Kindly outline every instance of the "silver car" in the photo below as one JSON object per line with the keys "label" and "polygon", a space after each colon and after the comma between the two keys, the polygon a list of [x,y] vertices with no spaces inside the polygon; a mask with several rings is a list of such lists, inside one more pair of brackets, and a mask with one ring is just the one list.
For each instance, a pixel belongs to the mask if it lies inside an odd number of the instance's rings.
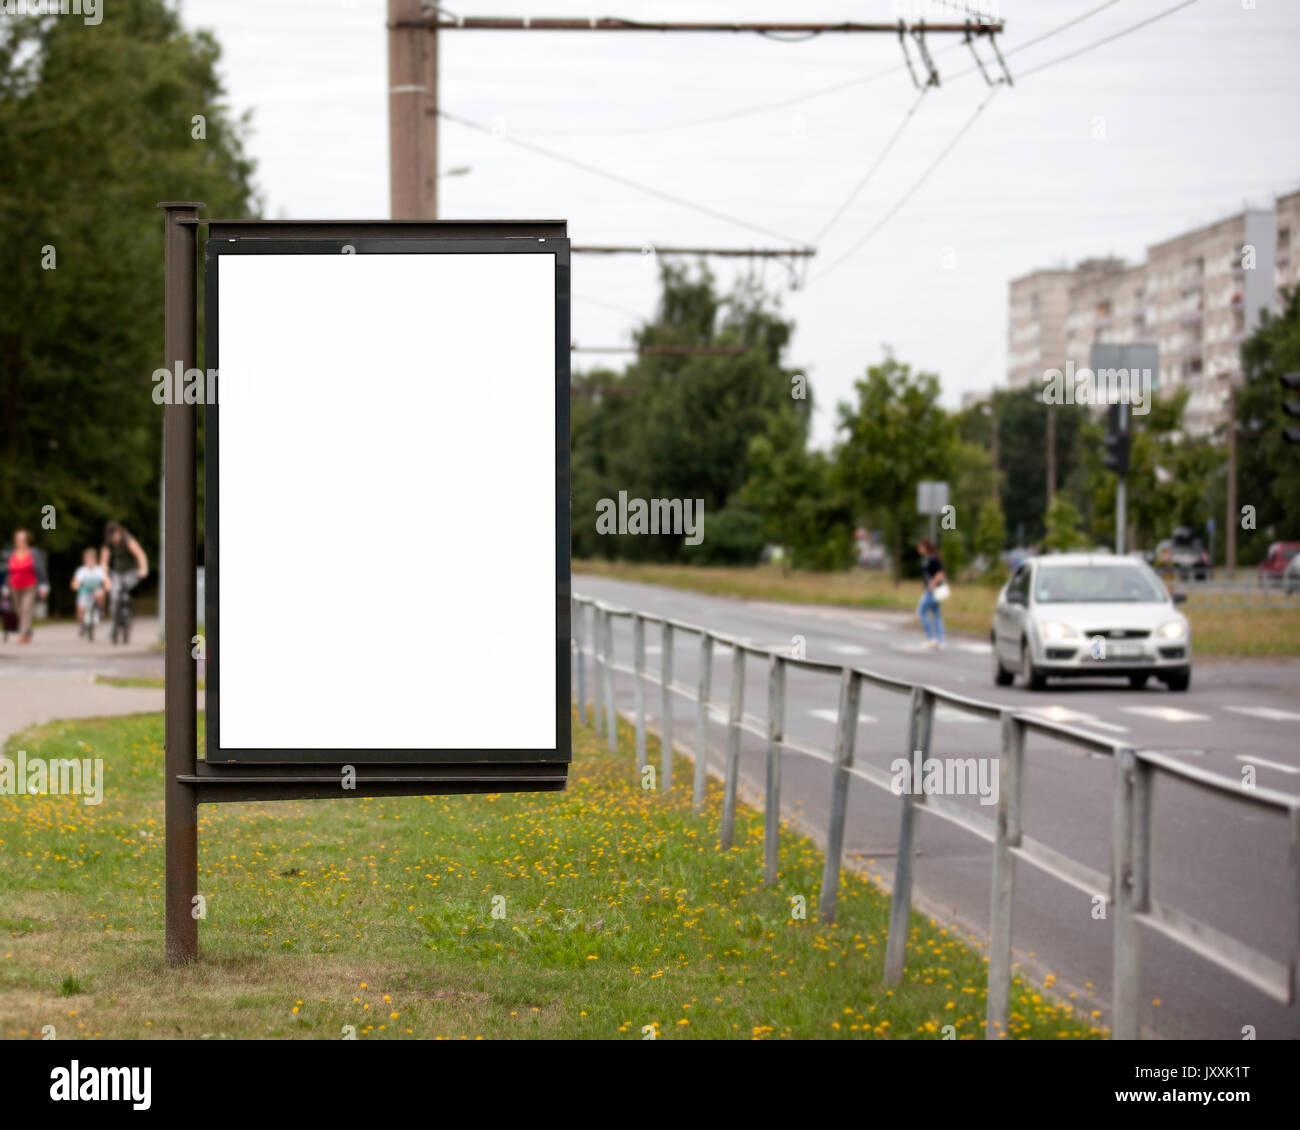
{"label": "silver car", "polygon": [[1174,606],[1186,599],[1183,593],[1171,596],[1149,565],[1131,558],[1085,554],[1062,554],[1028,559],[1018,568],[999,594],[991,635],[994,683],[1009,686],[1018,673],[1027,689],[1041,690],[1049,677],[1126,677],[1133,688],[1142,688],[1153,675],[1173,691],[1187,691],[1191,681],[1191,640],[1188,620]]}

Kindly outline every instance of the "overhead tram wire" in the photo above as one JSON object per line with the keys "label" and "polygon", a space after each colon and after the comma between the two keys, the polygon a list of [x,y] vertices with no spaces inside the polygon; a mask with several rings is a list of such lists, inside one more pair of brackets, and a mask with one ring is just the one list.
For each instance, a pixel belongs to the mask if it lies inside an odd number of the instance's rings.
{"label": "overhead tram wire", "polygon": [[944,148],[906,192],[872,227],[838,258],[833,261],[823,270],[811,276],[808,283],[809,288],[854,255],[905,205],[946,158],[973,126],[981,113],[1002,87],[994,86]]}
{"label": "overhead tram wire", "polygon": [[824,237],[858,197],[883,163],[885,158],[897,142],[919,108],[931,86],[923,87],[920,94],[907,112],[895,131],[878,154],[875,160],[840,205],[809,242],[813,246],[819,245]]}
{"label": "overhead tram wire", "polygon": [[775,238],[793,247],[805,246],[800,241],[780,232],[743,220],[719,210],[653,187],[524,140],[504,133],[495,133],[488,125],[439,109],[438,116],[459,125],[496,137],[501,140],[600,177],[721,221]]}
{"label": "overhead tram wire", "polygon": [[[954,137],[914,183],[905,195],[850,248],[821,271],[811,276],[807,285],[815,284],[857,252],[905,205],[972,127],[983,110],[1001,87],[995,85]],[[1136,23],[1084,46],[1022,72],[1018,77],[1022,79],[1123,37],[1191,5],[1198,0],[1183,0],[1176,4]],[[1075,19],[1074,23],[1119,1],[1110,1]],[[1039,42],[1047,36],[1040,36],[1035,42]]]}
{"label": "overhead tram wire", "polygon": [[1057,64],[1114,41],[1192,5],[1199,0],[1182,0],[1182,2],[1155,14],[1141,21],[1078,49],[1030,68],[1021,74],[1021,78],[1030,76]]}
{"label": "overhead tram wire", "polygon": [[[907,70],[906,64],[899,64],[866,76],[840,81],[799,95],[712,115],[651,125],[592,130],[518,129],[516,134],[538,136],[572,136],[595,137],[667,132],[688,128],[718,124],[783,109],[848,89],[858,87]],[[1008,57],[1053,37],[1115,5],[1122,0],[1105,0],[1105,2],[1045,32],[1003,52],[1004,57]],[[964,41],[949,44],[933,52],[935,59],[966,46]],[[950,82],[976,72],[978,67],[970,67],[949,77],[946,81]]]}

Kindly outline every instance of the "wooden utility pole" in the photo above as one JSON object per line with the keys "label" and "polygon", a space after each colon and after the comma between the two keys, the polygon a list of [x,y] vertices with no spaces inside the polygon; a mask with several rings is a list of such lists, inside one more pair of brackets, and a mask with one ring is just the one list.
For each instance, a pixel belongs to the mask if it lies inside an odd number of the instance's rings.
{"label": "wooden utility pole", "polygon": [[1237,503],[1237,391],[1235,383],[1230,380],[1228,394],[1228,441],[1227,496],[1225,532],[1225,566],[1228,579],[1233,579],[1237,564],[1237,531],[1239,518]]}
{"label": "wooden utility pole", "polygon": [[436,220],[438,166],[437,133],[438,34],[435,25],[424,21],[421,0],[387,0],[390,146],[390,219],[395,220]]}

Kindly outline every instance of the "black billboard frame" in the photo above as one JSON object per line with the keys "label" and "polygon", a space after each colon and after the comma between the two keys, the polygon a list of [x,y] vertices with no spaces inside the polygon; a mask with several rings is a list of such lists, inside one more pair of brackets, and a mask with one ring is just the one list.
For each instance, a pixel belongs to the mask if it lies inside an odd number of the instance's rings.
{"label": "black billboard frame", "polygon": [[[204,803],[564,790],[571,756],[570,673],[570,606],[571,598],[569,412],[570,327],[569,248],[564,221],[266,221],[201,219],[199,202],[167,201],[158,203],[164,214],[164,354],[168,371],[197,368],[198,314],[197,231],[207,226],[209,242],[252,249],[269,241],[312,242],[317,250],[337,254],[349,243],[371,253],[392,243],[472,241],[477,247],[492,241],[546,243],[556,256],[557,690],[557,758],[549,760],[380,761],[348,760],[346,751],[330,750],[321,760],[308,763],[210,762],[197,756],[197,667],[190,648],[197,638],[196,575],[196,405],[173,396],[164,406],[164,469],[168,486],[164,505],[165,681],[165,960],[170,967],[192,962],[198,957],[198,804]],[[214,295],[208,294],[204,312],[215,315]]]}

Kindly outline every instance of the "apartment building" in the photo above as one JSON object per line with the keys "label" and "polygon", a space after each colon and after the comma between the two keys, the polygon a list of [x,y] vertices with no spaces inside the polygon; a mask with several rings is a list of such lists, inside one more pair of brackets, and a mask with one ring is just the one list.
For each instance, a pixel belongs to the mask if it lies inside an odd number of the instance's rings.
{"label": "apartment building", "polygon": [[1062,366],[1065,353],[1065,324],[1069,309],[1069,291],[1074,279],[1074,272],[1067,268],[1039,270],[1011,282],[1010,294],[1008,366],[1008,384],[1014,388],[1038,382],[1044,369]]}
{"label": "apartment building", "polygon": [[1072,269],[1039,270],[1010,283],[1008,383],[1011,388],[1038,383],[1047,368],[1064,368],[1067,359],[1086,368],[1093,343],[1156,342],[1160,351],[1159,393],[1185,388],[1189,394],[1184,424],[1189,435],[1211,434],[1226,418],[1230,384],[1240,376],[1240,345],[1258,323],[1261,309],[1277,309],[1282,287],[1300,286],[1300,255],[1292,256],[1300,235],[1300,191],[1278,199],[1273,208],[1252,209],[1149,246],[1145,262],[1130,265],[1113,258],[1085,260]]}

